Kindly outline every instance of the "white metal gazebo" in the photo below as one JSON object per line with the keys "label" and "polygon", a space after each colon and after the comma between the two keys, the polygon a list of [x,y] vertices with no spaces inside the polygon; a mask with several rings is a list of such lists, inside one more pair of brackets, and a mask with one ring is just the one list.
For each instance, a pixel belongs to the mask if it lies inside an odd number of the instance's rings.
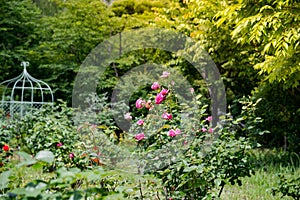
{"label": "white metal gazebo", "polygon": [[54,100],[53,93],[49,85],[43,81],[37,79],[31,76],[27,71],[26,67],[29,66],[29,62],[22,62],[20,66],[23,66],[23,72],[18,76],[12,79],[4,81],[5,82],[0,83],[0,95],[2,92],[2,97],[0,110],[2,111],[3,115],[13,117],[17,115],[23,117],[25,113],[29,111],[33,108],[40,108],[44,104],[52,104]]}

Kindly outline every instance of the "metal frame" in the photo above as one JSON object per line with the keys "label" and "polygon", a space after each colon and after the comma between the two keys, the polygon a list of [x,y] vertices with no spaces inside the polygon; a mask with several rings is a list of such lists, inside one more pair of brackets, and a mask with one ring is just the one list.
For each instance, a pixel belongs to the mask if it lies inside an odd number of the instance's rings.
{"label": "metal frame", "polygon": [[[39,108],[44,104],[52,104],[54,100],[53,93],[49,85],[43,81],[37,79],[31,76],[27,71],[26,67],[29,66],[29,62],[21,62],[21,66],[23,66],[23,72],[18,76],[12,79],[7,80],[1,83],[0,85],[5,87],[2,94],[1,108],[3,109],[5,115],[10,115],[11,118],[17,113],[19,113],[20,117],[23,117],[25,113],[34,107]],[[10,91],[10,94],[6,94]]]}

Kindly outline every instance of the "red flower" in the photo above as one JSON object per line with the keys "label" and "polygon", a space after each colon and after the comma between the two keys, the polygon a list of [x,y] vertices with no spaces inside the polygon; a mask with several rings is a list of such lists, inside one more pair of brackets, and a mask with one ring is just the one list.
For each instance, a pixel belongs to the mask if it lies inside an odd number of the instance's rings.
{"label": "red flower", "polygon": [[10,148],[9,147],[6,143],[2,148],[4,151],[9,151]]}

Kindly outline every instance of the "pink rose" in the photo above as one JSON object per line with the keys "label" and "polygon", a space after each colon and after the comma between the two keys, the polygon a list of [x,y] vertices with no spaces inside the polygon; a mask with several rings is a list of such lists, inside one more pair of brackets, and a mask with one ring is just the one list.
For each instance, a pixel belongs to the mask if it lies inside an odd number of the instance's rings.
{"label": "pink rose", "polygon": [[124,116],[125,119],[129,121],[133,120],[132,119],[132,117],[130,113],[126,113]]}
{"label": "pink rose", "polygon": [[144,123],[145,122],[141,119],[140,118],[137,122],[138,125],[143,125]]}
{"label": "pink rose", "polygon": [[175,137],[176,136],[176,132],[172,129],[170,131],[169,129],[168,135],[171,137]]}
{"label": "pink rose", "polygon": [[211,133],[213,133],[213,129],[211,128],[209,128],[208,132]]}
{"label": "pink rose", "polygon": [[164,96],[166,96],[169,92],[169,90],[165,89],[163,89],[160,93]]}
{"label": "pink rose", "polygon": [[194,88],[190,88],[191,95],[192,94],[194,93]]}
{"label": "pink rose", "polygon": [[145,137],[144,133],[140,133],[136,135],[135,136],[134,138],[139,141],[144,139]]}
{"label": "pink rose", "polygon": [[155,103],[157,104],[161,104],[165,97],[165,96],[160,93],[158,94],[157,95],[155,99]]}
{"label": "pink rose", "polygon": [[145,103],[145,101],[140,98],[136,101],[136,108],[139,108],[137,109],[143,108],[143,107]]}
{"label": "pink rose", "polygon": [[212,116],[208,116],[206,119],[206,121],[210,121],[208,122],[212,121]]}
{"label": "pink rose", "polygon": [[95,124],[91,124],[90,128],[91,126],[91,129],[96,129],[97,127],[97,125]]}
{"label": "pink rose", "polygon": [[177,128],[175,131],[176,136],[177,135],[181,134],[181,130]]}
{"label": "pink rose", "polygon": [[172,118],[172,114],[166,113],[168,112],[164,112],[162,115],[162,118],[167,120],[171,120]]}
{"label": "pink rose", "polygon": [[166,71],[165,70],[161,76],[163,78],[165,78],[169,76],[170,74],[170,73]]}
{"label": "pink rose", "polygon": [[60,147],[63,145],[60,141],[58,144],[57,142],[57,145],[55,146]]}
{"label": "pink rose", "polygon": [[158,82],[154,82],[151,87],[151,89],[156,90],[160,88],[160,86]]}
{"label": "pink rose", "polygon": [[206,132],[207,130],[207,129],[203,127],[201,130],[202,132]]}
{"label": "pink rose", "polygon": [[75,154],[74,156],[74,153],[70,153],[69,155],[70,159],[74,158]]}

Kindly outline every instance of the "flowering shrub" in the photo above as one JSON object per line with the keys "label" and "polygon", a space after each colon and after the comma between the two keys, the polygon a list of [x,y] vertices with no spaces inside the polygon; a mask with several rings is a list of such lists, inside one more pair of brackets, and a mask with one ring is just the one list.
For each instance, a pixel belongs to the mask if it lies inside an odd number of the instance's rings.
{"label": "flowering shrub", "polygon": [[[252,167],[249,160],[250,156],[246,151],[252,147],[249,142],[244,138],[236,138],[235,134],[237,127],[234,126],[235,122],[230,118],[224,116],[218,126],[212,127],[212,123],[213,117],[207,114],[208,110],[208,106],[202,104],[199,100],[200,96],[194,96],[190,102],[186,102],[180,98],[174,89],[174,81],[168,83],[172,77],[169,72],[165,72],[160,76],[160,80],[154,82],[151,87],[153,91],[152,95],[148,95],[149,99],[138,98],[135,105],[137,109],[145,109],[150,110],[146,116],[131,116],[131,119],[139,119],[131,125],[130,136],[137,142],[137,153],[140,157],[140,161],[139,172],[143,172],[147,174],[152,174],[161,179],[164,184],[165,197],[171,199],[192,199],[213,198],[221,195],[224,185],[228,183],[234,184],[236,183],[241,184],[240,177],[246,176],[250,176],[252,172]],[[194,90],[187,89],[186,93],[194,94]],[[151,107],[146,107],[147,102],[151,104]],[[199,110],[195,105],[201,106]]]}

